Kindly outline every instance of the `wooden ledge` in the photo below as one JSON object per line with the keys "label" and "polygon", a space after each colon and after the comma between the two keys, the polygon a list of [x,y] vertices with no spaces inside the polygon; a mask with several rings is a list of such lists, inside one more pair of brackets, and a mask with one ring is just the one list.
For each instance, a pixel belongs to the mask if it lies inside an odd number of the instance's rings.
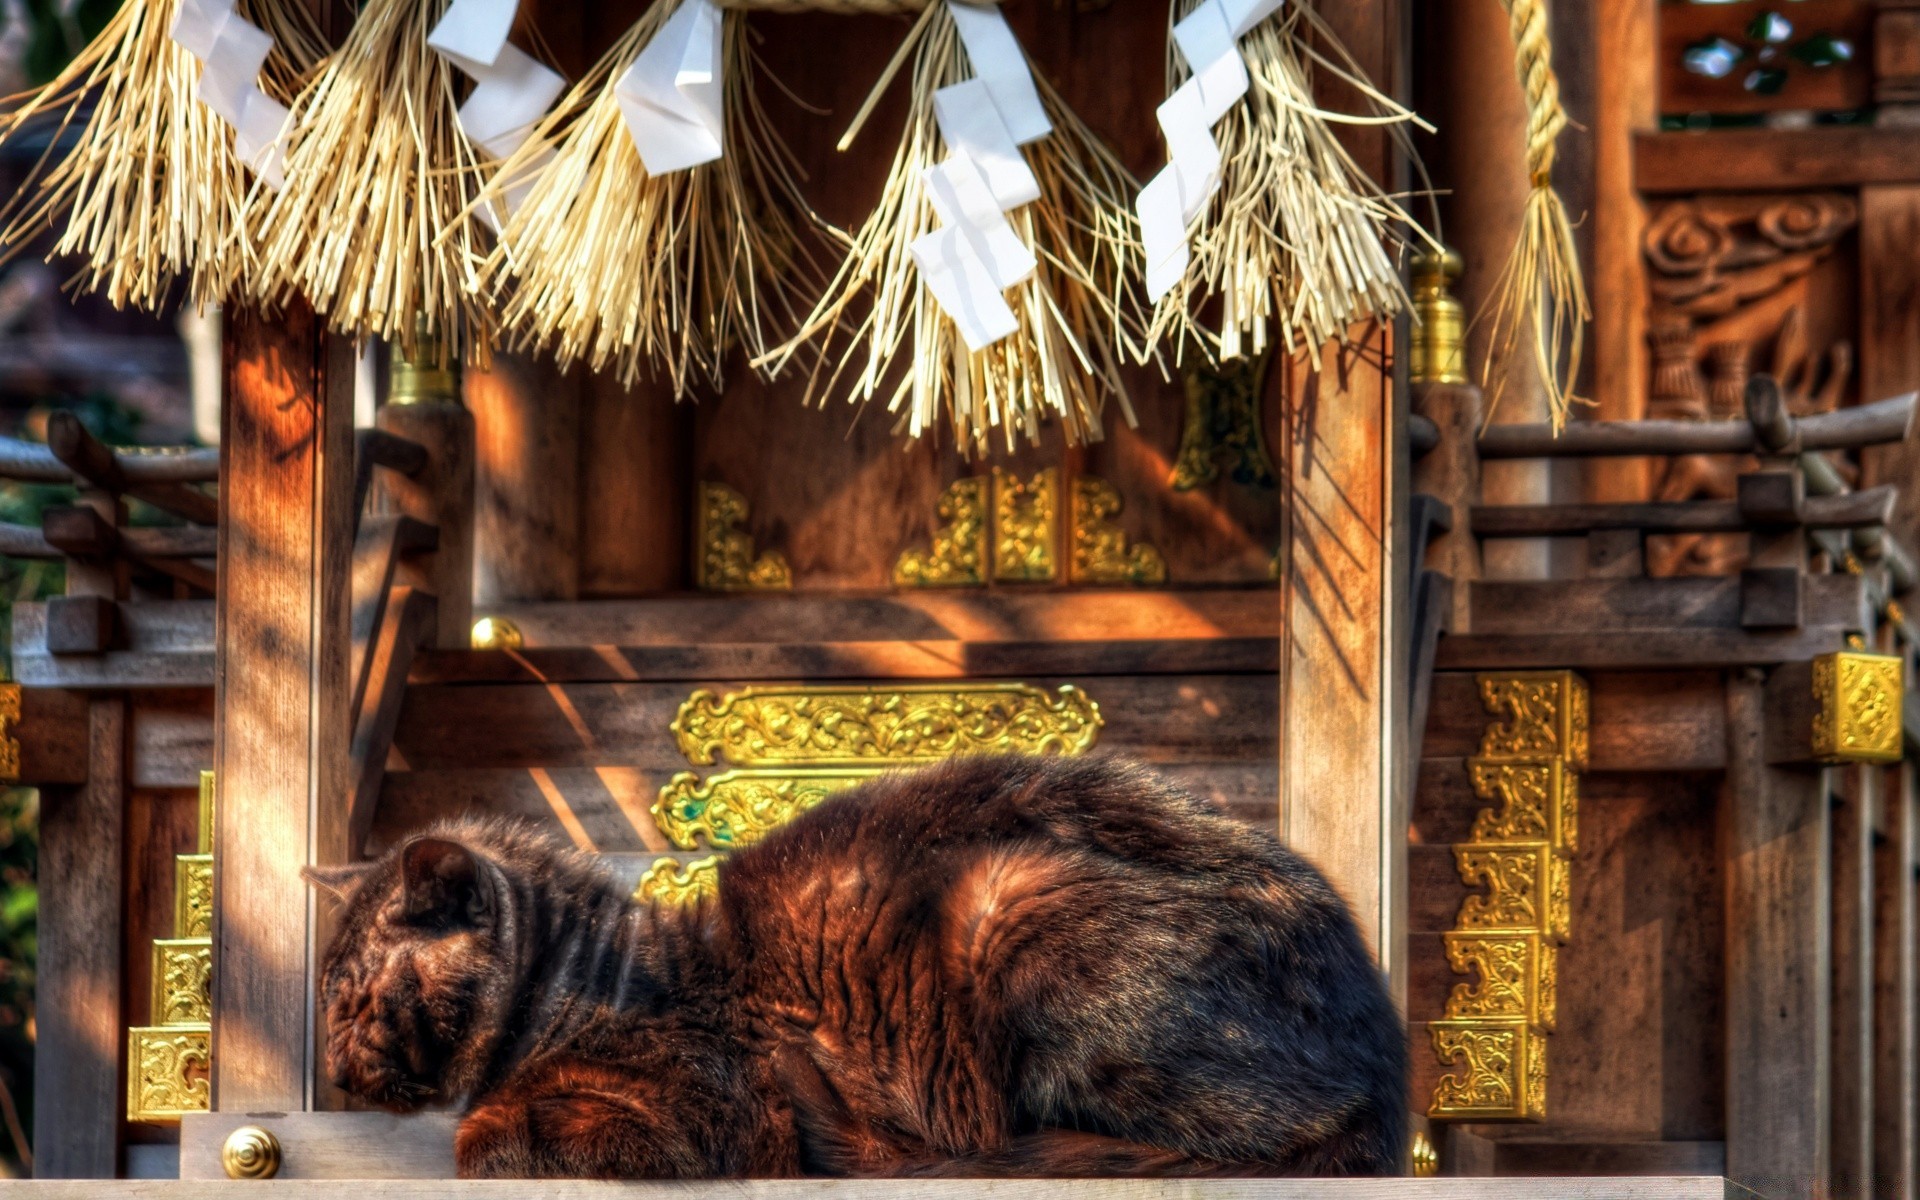
{"label": "wooden ledge", "polygon": [[[841,1180],[669,1182],[392,1180],[354,1180],[350,1186],[356,1200],[460,1200],[466,1198],[538,1197],[542,1200],[1539,1200],[1733,1200],[1757,1195],[1718,1176],[1615,1178],[1583,1177],[1302,1180],[1278,1179],[1212,1180]],[[332,1200],[346,1193],[341,1181],[276,1179],[264,1181],[146,1180],[109,1181],[31,1181],[8,1184],[8,1194],[49,1200],[91,1200],[111,1197],[129,1200],[196,1200],[209,1195],[267,1200]]]}

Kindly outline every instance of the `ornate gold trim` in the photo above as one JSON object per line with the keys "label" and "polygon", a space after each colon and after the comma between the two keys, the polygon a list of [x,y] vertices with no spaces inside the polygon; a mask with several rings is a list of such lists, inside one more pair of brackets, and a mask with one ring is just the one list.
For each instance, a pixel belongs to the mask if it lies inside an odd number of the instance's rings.
{"label": "ornate gold trim", "polygon": [[22,702],[21,685],[14,682],[0,683],[0,783],[15,783],[21,778],[21,746],[14,734],[22,718]]}
{"label": "ornate gold trim", "polygon": [[1187,491],[1213,483],[1219,478],[1221,458],[1229,461],[1232,481],[1241,485],[1270,489],[1276,487],[1276,472],[1266,444],[1260,401],[1271,355],[1263,354],[1214,365],[1195,357],[1182,372],[1185,397],[1183,426],[1176,459],[1169,481],[1175,491]]}
{"label": "ornate gold trim", "polygon": [[748,769],[724,771],[703,781],[695,772],[678,772],[662,790],[650,810],[658,827],[679,849],[694,850],[704,846],[717,850],[732,850],[749,844],[820,803],[833,793],[855,785],[879,773],[877,769],[772,771]]}
{"label": "ornate gold trim", "polygon": [[1589,757],[1589,703],[1586,683],[1570,670],[1481,675],[1478,680],[1485,710],[1499,718],[1485,729],[1479,753],[1466,763],[1476,797],[1498,804],[1478,812],[1469,840],[1452,847],[1462,883],[1482,890],[1463,899],[1454,929],[1442,937],[1450,967],[1470,980],[1453,986],[1440,1019],[1429,1024],[1431,1044],[1442,1066],[1450,1068],[1436,1087],[1427,1115],[1450,1120],[1542,1120],[1546,1113],[1547,1037],[1556,1024],[1558,944],[1569,936],[1571,923],[1571,858],[1577,838],[1578,778]]}
{"label": "ornate gold trim", "polygon": [[738,491],[724,484],[704,480],[699,484],[696,510],[695,569],[697,588],[709,591],[752,591],[791,590],[792,572],[783,556],[771,550],[755,556],[753,537],[740,526],[749,516],[748,502]]}
{"label": "ornate gold trim", "polygon": [[210,1110],[211,1031],[209,1027],[135,1027],[128,1030],[128,1120],[140,1122],[163,1123],[176,1122],[183,1114]]}
{"label": "ornate gold trim", "polygon": [[1817,656],[1812,660],[1812,689],[1818,705],[1813,718],[1811,739],[1814,756],[1824,762],[1892,763],[1903,758],[1903,720],[1904,662],[1899,656],[1853,651],[1843,651]]}
{"label": "ornate gold trim", "polygon": [[993,470],[994,520],[993,578],[1003,582],[1052,582],[1058,574],[1056,547],[1059,509],[1059,469],[1046,467],[1024,482],[997,467]]}
{"label": "ornate gold trim", "polygon": [[201,855],[212,855],[215,832],[215,773],[210,770],[202,770],[199,775],[197,827],[197,853]]}
{"label": "ornate gold trim", "polygon": [[955,587],[985,584],[989,554],[989,475],[958,479],[941,494],[935,510],[944,524],[934,532],[928,547],[907,549],[897,559],[892,572],[893,583],[902,587]]}
{"label": "ornate gold trim", "polygon": [[717,894],[717,855],[689,862],[683,870],[675,858],[661,858],[655,861],[635,886],[633,896],[636,901],[684,904],[701,897],[710,897]]}
{"label": "ornate gold trim", "polygon": [[1146,543],[1129,545],[1126,534],[1112,520],[1125,505],[1117,490],[1108,481],[1090,476],[1075,477],[1072,489],[1071,578],[1076,583],[1138,585],[1157,585],[1167,582],[1167,565],[1157,549]]}
{"label": "ornate gold trim", "polygon": [[211,939],[206,937],[154,939],[151,953],[152,997],[150,1018],[156,1026],[208,1026],[211,1020]]}
{"label": "ornate gold trim", "polygon": [[750,687],[721,697],[708,690],[695,691],[669,726],[682,753],[695,765],[712,765],[722,755],[735,766],[813,767],[878,766],[933,762],[959,754],[989,752],[1080,753],[1092,745],[1103,722],[1097,705],[1074,685],[1063,685],[1053,694],[1019,682],[947,686],[855,687],[832,686]]}
{"label": "ornate gold trim", "polygon": [[213,911],[213,863],[212,854],[176,855],[175,864],[175,906],[174,929],[179,937],[210,937]]}

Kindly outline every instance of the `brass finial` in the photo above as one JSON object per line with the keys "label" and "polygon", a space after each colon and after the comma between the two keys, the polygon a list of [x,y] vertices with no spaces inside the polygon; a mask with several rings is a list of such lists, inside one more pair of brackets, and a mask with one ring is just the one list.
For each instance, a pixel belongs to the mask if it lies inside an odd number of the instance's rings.
{"label": "brass finial", "polygon": [[1466,384],[1464,349],[1464,307],[1449,291],[1450,284],[1460,278],[1464,267],[1460,255],[1451,249],[1418,253],[1411,261],[1411,280],[1414,314],[1409,361],[1412,383]]}
{"label": "brass finial", "polygon": [[281,1165],[281,1147],[274,1133],[257,1126],[240,1126],[228,1136],[221,1149],[221,1162],[227,1176],[232,1179],[270,1179],[276,1175]]}
{"label": "brass finial", "polygon": [[520,630],[514,622],[504,617],[484,616],[475,622],[471,631],[471,647],[477,650],[517,650],[524,648],[524,638]]}
{"label": "brass finial", "polygon": [[1414,1132],[1411,1148],[1411,1159],[1412,1175],[1424,1178],[1437,1176],[1439,1171],[1439,1163],[1437,1151],[1433,1143],[1424,1132]]}
{"label": "brass finial", "polygon": [[460,367],[445,348],[439,333],[433,330],[426,315],[421,313],[416,318],[412,352],[397,343],[392,349],[388,404],[401,405],[428,403],[461,404]]}

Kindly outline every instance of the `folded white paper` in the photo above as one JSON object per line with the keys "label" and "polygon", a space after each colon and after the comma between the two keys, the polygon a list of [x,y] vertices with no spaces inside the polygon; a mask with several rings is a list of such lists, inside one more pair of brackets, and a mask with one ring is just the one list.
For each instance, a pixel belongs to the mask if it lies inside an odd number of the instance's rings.
{"label": "folded white paper", "polygon": [[1022,145],[1046,136],[1053,129],[1043,106],[1025,56],[996,3],[975,4],[962,0],[948,0],[948,7],[977,78],[985,83],[1000,115],[1015,142]]}
{"label": "folded white paper", "polygon": [[219,28],[233,11],[235,0],[180,0],[169,32],[172,39],[184,47],[197,59],[204,61],[211,56]]}
{"label": "folded white paper", "polygon": [[1218,185],[1221,160],[1219,148],[1211,133],[1211,122],[1207,120],[1198,80],[1188,79],[1157,110],[1157,116],[1169,147],[1171,162],[1178,184],[1183,224],[1192,221],[1203,209]]}
{"label": "folded white paper", "polygon": [[925,284],[943,310],[951,318],[970,352],[977,352],[1018,330],[1018,321],[992,277],[988,266],[974,253],[960,229],[947,226],[916,239],[909,247]]}
{"label": "folded white paper", "polygon": [[1174,27],[1173,35],[1199,89],[1208,124],[1217,123],[1249,89],[1249,78],[1226,15],[1218,0],[1208,0]]}
{"label": "folded white paper", "polygon": [[964,154],[956,153],[924,173],[931,203],[944,225],[959,230],[974,253],[986,266],[995,284],[1003,290],[1029,278],[1038,262],[1007,220],[977,166]]}
{"label": "folded white paper", "polygon": [[1243,36],[1263,20],[1281,7],[1285,0],[1217,0],[1226,16],[1235,38]]}
{"label": "folded white paper", "polygon": [[968,156],[985,179],[999,208],[1006,211],[1040,198],[1039,184],[996,107],[985,82],[977,78],[936,90],[933,97],[937,124],[951,153]]}
{"label": "folded white paper", "polygon": [[235,149],[238,156],[276,192],[284,186],[285,145],[284,134],[289,122],[290,110],[256,87],[248,96],[242,118],[235,128]]}
{"label": "folded white paper", "polygon": [[716,160],[723,155],[724,127],[722,59],[722,14],[711,0],[685,0],[617,83],[615,91],[630,134],[649,173],[659,175]]}
{"label": "folded white paper", "polygon": [[469,138],[495,158],[505,159],[517,150],[566,85],[562,76],[508,42],[502,46],[491,68],[477,78],[476,86],[458,112],[458,120]]}
{"label": "folded white paper", "polygon": [[1171,164],[1153,176],[1136,197],[1135,209],[1140,222],[1146,263],[1145,277],[1149,299],[1156,303],[1181,280],[1189,263],[1189,251],[1186,239],[1187,222],[1182,211],[1177,169]]}
{"label": "folded white paper", "polygon": [[478,77],[495,64],[507,41],[517,14],[518,0],[454,0],[429,35],[428,45],[470,74]]}
{"label": "folded white paper", "polygon": [[235,128],[242,125],[249,94],[259,91],[256,80],[274,43],[270,35],[233,14],[229,15],[216,32],[211,51],[204,61],[195,95]]}

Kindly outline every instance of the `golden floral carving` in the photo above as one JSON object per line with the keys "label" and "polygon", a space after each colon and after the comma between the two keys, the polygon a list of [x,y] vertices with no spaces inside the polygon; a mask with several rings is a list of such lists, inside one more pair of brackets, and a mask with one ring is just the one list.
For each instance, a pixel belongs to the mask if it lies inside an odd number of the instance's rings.
{"label": "golden floral carving", "polygon": [[183,1114],[210,1110],[211,1033],[209,1028],[159,1027],[135,1027],[128,1031],[128,1119],[135,1121],[163,1123],[177,1121]]}
{"label": "golden floral carving", "polygon": [[211,984],[212,960],[210,939],[203,937],[156,940],[152,943],[152,1022],[162,1026],[199,1026],[209,1024],[211,1017]]}
{"label": "golden floral carving", "polygon": [[633,895],[636,901],[683,905],[701,897],[710,897],[717,894],[718,872],[718,856],[711,856],[688,863],[683,869],[676,859],[662,858],[655,861],[637,883]]}
{"label": "golden floral carving", "polygon": [[1898,762],[1903,755],[1903,662],[1901,657],[1856,651],[1843,651],[1819,656],[1812,660],[1812,686],[1817,705],[1813,718],[1812,746],[1815,757],[1828,762]]}
{"label": "golden floral carving", "polygon": [[0,683],[0,782],[17,782],[21,775],[21,747],[14,733],[22,717],[22,704],[21,685],[13,682]]}
{"label": "golden floral carving", "polygon": [[678,772],[662,790],[651,810],[658,828],[682,850],[698,849],[702,841],[713,850],[732,850],[748,845],[834,794],[874,776],[875,770],[813,770],[773,771],[748,769],[722,772],[703,781],[694,772]]}
{"label": "golden floral carving", "polygon": [[1466,886],[1486,889],[1462,900],[1454,929],[1442,938],[1450,967],[1470,979],[1451,988],[1441,1019],[1431,1024],[1432,1045],[1442,1065],[1452,1068],[1435,1088],[1428,1116],[1456,1120],[1541,1120],[1546,1115],[1546,1036],[1556,1025],[1558,944],[1569,936],[1571,921],[1571,855],[1576,844],[1579,773],[1589,756],[1589,699],[1586,683],[1570,671],[1482,675],[1478,681],[1487,711],[1497,718],[1484,732],[1479,754],[1467,762],[1476,796],[1498,804],[1478,812],[1468,841],[1453,845],[1457,871]]}
{"label": "golden floral carving", "polygon": [[756,556],[752,536],[740,527],[750,513],[746,499],[737,491],[719,482],[700,483],[696,521],[696,586],[705,591],[732,591],[791,590],[792,573],[784,557],[772,550]]}
{"label": "golden floral carving", "polygon": [[1024,482],[996,467],[993,476],[995,534],[993,556],[993,578],[1001,582],[1051,582],[1058,574],[1056,548],[1059,501],[1059,469],[1047,467]]}
{"label": "golden floral carving", "polygon": [[1113,485],[1099,478],[1084,476],[1072,480],[1071,576],[1075,583],[1153,585],[1166,583],[1167,567],[1157,548],[1146,544],[1129,545],[1126,534],[1112,520],[1123,509],[1123,501]]}
{"label": "golden floral carving", "polygon": [[990,476],[976,476],[957,480],[940,496],[935,509],[944,524],[936,530],[928,547],[907,549],[898,558],[892,571],[893,581],[898,586],[925,587],[977,586],[986,583],[989,542],[988,529]]}
{"label": "golden floral carving", "polygon": [[682,707],[670,728],[683,754],[695,765],[714,764],[721,755],[736,766],[870,766],[936,761],[959,754],[987,752],[1080,753],[1092,745],[1103,722],[1097,705],[1074,685],[1063,685],[1053,695],[1023,683],[878,688],[822,686],[752,687],[720,697],[709,691],[696,691]]}
{"label": "golden floral carving", "polygon": [[1186,405],[1182,432],[1176,460],[1168,483],[1175,491],[1187,491],[1211,484],[1219,478],[1221,458],[1227,460],[1234,483],[1270,489],[1276,486],[1276,472],[1266,445],[1261,410],[1262,387],[1270,358],[1264,354],[1211,365],[1196,355],[1182,371]]}
{"label": "golden floral carving", "polygon": [[213,870],[211,854],[176,855],[175,906],[175,934],[183,938],[210,937],[213,911]]}

